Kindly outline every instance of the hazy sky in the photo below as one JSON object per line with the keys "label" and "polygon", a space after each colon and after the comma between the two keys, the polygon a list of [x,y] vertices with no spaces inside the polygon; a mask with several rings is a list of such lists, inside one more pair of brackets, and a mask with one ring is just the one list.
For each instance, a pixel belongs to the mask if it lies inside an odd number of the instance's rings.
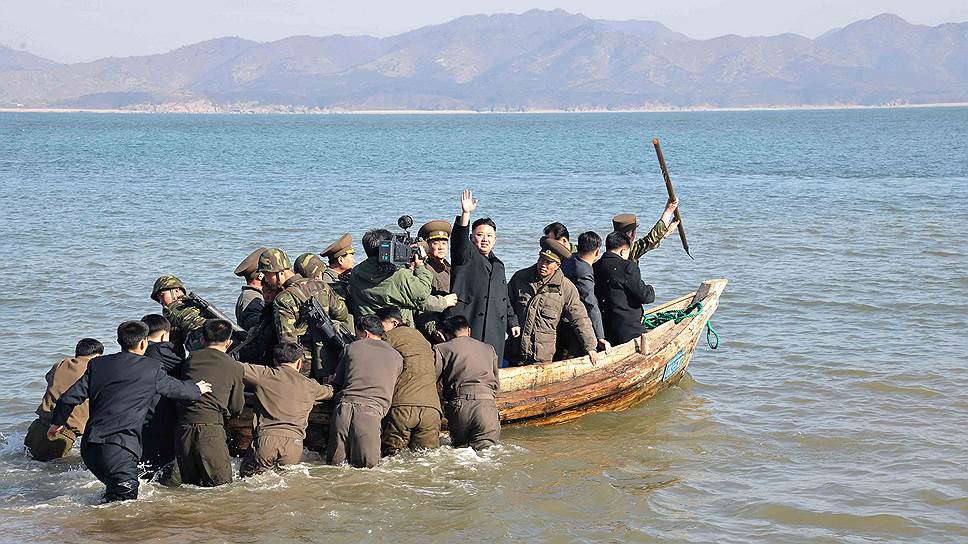
{"label": "hazy sky", "polygon": [[885,12],[896,13],[913,23],[934,25],[946,22],[968,22],[968,0],[701,0],[584,0],[525,0],[521,1],[485,0],[391,0],[344,2],[295,0],[0,0],[0,44],[25,49],[60,62],[86,61],[107,56],[128,56],[162,52],[211,38],[235,35],[264,42],[294,35],[359,34],[387,36],[430,24],[438,24],[463,15],[482,13],[522,12],[532,8],[561,9],[601,19],[639,19],[660,21],[672,29],[695,38],[708,38],[724,34],[767,35],[791,32],[814,37],[830,29]]}

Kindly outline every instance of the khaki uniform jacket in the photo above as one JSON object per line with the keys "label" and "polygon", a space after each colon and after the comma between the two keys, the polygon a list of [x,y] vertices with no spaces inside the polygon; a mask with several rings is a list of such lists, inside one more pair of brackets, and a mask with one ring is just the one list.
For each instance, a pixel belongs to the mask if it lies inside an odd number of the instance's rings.
{"label": "khaki uniform jacket", "polygon": [[512,348],[508,354],[511,360],[522,362],[552,361],[556,350],[557,327],[562,317],[566,317],[585,351],[596,350],[597,342],[591,323],[576,287],[559,269],[548,279],[541,280],[535,264],[514,274],[508,285],[509,297],[521,328],[520,338],[510,338],[509,343]]}
{"label": "khaki uniform jacket", "polygon": [[384,340],[403,357],[403,368],[395,386],[391,406],[410,406],[429,407],[441,411],[438,392],[436,386],[435,355],[431,345],[420,332],[413,328],[405,326],[399,326],[384,334]]}
{"label": "khaki uniform jacket", "polygon": [[359,339],[347,346],[338,365],[332,384],[337,393],[334,400],[337,404],[343,401],[370,405],[380,411],[380,418],[385,417],[390,407],[396,382],[403,369],[403,357],[383,340]]}
{"label": "khaki uniform jacket", "polygon": [[[45,376],[48,385],[41,403],[35,412],[46,427],[50,425],[52,413],[57,401],[63,393],[75,383],[87,370],[88,364],[92,357],[84,356],[85,357],[68,358],[54,364]],[[67,421],[67,427],[77,435],[83,435],[89,416],[89,404],[87,400],[74,408]]]}
{"label": "khaki uniform jacket", "polygon": [[327,400],[333,398],[333,388],[328,385],[321,385],[314,380],[306,377],[292,367],[282,366],[276,368],[242,363],[243,380],[246,385],[252,387],[258,402],[255,407],[255,433],[256,437],[269,436],[281,436],[301,439],[305,438],[309,415],[316,402]]}
{"label": "khaki uniform jacket", "polygon": [[436,374],[443,387],[444,398],[449,401],[454,400],[459,395],[474,395],[487,394],[494,395],[500,390],[499,373],[499,359],[492,346],[471,337],[458,337],[434,346]]}
{"label": "khaki uniform jacket", "polygon": [[431,286],[433,294],[445,294],[450,292],[450,284],[451,264],[445,259],[440,260],[434,259],[427,259],[425,266],[431,270],[433,277]]}

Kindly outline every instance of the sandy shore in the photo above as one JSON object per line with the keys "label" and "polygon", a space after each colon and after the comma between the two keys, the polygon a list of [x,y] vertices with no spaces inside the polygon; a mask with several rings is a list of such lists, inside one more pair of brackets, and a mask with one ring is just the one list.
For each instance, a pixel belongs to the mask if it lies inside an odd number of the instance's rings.
{"label": "sandy shore", "polygon": [[846,104],[820,105],[788,105],[745,107],[703,107],[616,109],[534,109],[514,111],[462,110],[417,110],[397,109],[375,110],[328,110],[291,112],[268,108],[262,108],[228,111],[156,111],[145,109],[101,109],[79,108],[18,108],[0,107],[0,113],[110,113],[143,114],[171,113],[205,115],[240,115],[263,114],[296,115],[414,115],[523,114],[604,113],[660,113],[683,112],[738,112],[761,111],[826,110],[908,109],[923,108],[968,107],[968,102],[949,103],[901,104],[864,105]]}

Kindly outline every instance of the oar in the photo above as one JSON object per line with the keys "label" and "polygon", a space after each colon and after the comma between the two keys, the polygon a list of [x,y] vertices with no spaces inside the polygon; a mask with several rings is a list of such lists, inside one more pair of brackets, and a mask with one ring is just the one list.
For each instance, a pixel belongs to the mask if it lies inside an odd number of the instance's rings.
{"label": "oar", "polygon": [[[658,158],[659,163],[664,179],[670,200],[675,200],[676,196],[672,184],[660,145],[659,139],[655,136],[652,141],[654,147]],[[683,247],[688,256],[694,260],[690,253],[686,236],[679,209],[674,210],[674,218],[678,223],[678,232]]]}

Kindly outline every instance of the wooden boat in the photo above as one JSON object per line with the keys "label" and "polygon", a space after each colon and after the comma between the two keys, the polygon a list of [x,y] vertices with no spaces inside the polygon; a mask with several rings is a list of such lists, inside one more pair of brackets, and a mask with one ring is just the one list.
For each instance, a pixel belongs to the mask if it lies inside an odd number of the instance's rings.
{"label": "wooden boat", "polygon": [[716,310],[727,280],[716,279],[703,282],[695,292],[687,294],[661,305],[647,309],[646,313],[686,309],[696,302],[702,303],[702,311],[697,316],[685,318],[679,324],[669,321],[633,340],[613,348],[593,365],[587,356],[584,357],[500,370],[501,389],[497,401],[503,425],[544,425],[565,422],[593,412],[620,411],[651,398],[664,389],[678,383],[684,374],[708,321]]}
{"label": "wooden boat", "polygon": [[[703,305],[701,313],[677,323],[669,321],[631,341],[613,348],[593,365],[587,356],[583,357],[500,370],[501,391],[497,398],[502,425],[544,425],[565,422],[588,413],[623,410],[651,398],[664,389],[678,383],[684,374],[708,321],[716,310],[727,280],[717,279],[703,282],[696,291],[649,309],[645,313],[686,309],[697,301]],[[327,426],[332,405],[328,402],[317,406],[310,417],[310,424]]]}

